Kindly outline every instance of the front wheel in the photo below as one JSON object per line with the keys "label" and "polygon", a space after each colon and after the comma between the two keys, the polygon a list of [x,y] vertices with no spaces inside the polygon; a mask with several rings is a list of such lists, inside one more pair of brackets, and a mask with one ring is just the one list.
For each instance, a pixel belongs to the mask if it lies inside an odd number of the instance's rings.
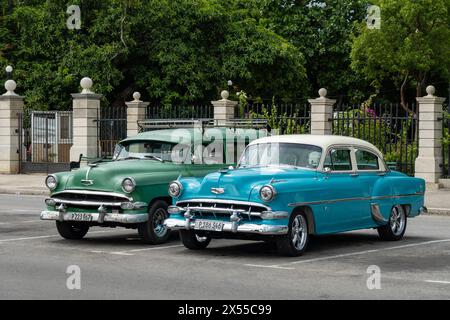
{"label": "front wheel", "polygon": [[210,242],[211,241],[211,237],[205,236],[199,236],[198,234],[191,230],[180,230],[180,237],[184,246],[189,249],[192,250],[201,250],[206,249]]}
{"label": "front wheel", "polygon": [[149,244],[160,244],[168,241],[170,234],[169,230],[164,226],[164,222],[168,217],[168,211],[167,213],[168,204],[162,200],[158,200],[149,208],[148,215],[148,221],[139,225],[138,230],[139,235],[143,238],[143,242]]}
{"label": "front wheel", "polygon": [[397,241],[402,239],[405,233],[407,224],[407,217],[405,212],[402,206],[396,205],[391,209],[391,213],[390,215],[388,224],[377,228],[377,230],[381,239],[385,241]]}
{"label": "front wheel", "polygon": [[87,233],[89,230],[89,226],[79,223],[68,222],[64,222],[56,221],[56,226],[59,234],[64,238],[70,240],[79,240],[83,238]]}
{"label": "front wheel", "polygon": [[279,253],[283,255],[290,256],[299,256],[303,254],[306,250],[309,240],[308,228],[308,224],[305,216],[300,213],[293,213],[290,218],[288,234],[277,239],[277,248]]}

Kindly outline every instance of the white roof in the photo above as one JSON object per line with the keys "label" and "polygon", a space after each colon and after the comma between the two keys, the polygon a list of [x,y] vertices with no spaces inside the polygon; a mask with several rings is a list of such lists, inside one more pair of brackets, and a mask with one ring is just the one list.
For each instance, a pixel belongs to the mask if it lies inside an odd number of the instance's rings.
{"label": "white roof", "polygon": [[366,141],[359,139],[351,137],[334,135],[310,135],[305,134],[301,135],[286,135],[270,136],[262,138],[252,141],[249,145],[264,143],[293,143],[313,145],[321,147],[325,150],[329,147],[333,145],[345,145],[365,147],[373,151],[382,157],[382,153],[372,144]]}

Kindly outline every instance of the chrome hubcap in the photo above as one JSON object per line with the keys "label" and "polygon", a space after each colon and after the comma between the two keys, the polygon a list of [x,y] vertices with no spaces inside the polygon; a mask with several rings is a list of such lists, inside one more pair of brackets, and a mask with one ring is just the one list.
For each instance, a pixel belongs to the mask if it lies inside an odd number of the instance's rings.
{"label": "chrome hubcap", "polygon": [[398,236],[402,234],[404,230],[405,226],[406,218],[404,212],[402,208],[398,206],[395,206],[392,210],[390,219],[390,223],[391,229],[394,235]]}
{"label": "chrome hubcap", "polygon": [[299,216],[295,217],[293,221],[291,233],[293,246],[299,251],[303,249],[306,243],[307,237],[306,222],[303,216],[299,215]]}
{"label": "chrome hubcap", "polygon": [[155,211],[153,215],[153,221],[152,219],[153,224],[153,228],[154,232],[158,237],[162,237],[166,234],[167,230],[163,223],[166,218],[166,213],[164,209],[160,208]]}

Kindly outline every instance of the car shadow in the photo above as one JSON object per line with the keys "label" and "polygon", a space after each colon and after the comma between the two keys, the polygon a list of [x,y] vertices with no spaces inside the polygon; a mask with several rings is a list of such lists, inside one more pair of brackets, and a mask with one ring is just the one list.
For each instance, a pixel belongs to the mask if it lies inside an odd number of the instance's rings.
{"label": "car shadow", "polygon": [[[372,233],[370,231],[365,233],[359,232],[352,232],[321,236],[313,236],[310,240],[308,249],[304,256],[310,258],[319,258],[328,255],[332,255],[387,248],[411,244],[419,242],[437,240],[429,237],[410,236],[406,236],[402,241],[394,242],[381,241],[376,232]],[[263,241],[241,243],[234,245],[229,242],[225,246],[217,243],[218,239],[213,241],[206,251],[197,251],[196,254],[207,255],[242,257],[253,259],[263,258],[271,260],[278,260],[281,258],[277,251],[275,242],[261,242]]]}

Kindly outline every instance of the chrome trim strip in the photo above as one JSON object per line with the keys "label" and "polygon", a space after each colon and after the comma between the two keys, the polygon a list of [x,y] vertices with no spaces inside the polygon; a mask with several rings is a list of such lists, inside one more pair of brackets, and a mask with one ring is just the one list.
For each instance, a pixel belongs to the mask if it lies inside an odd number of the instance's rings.
{"label": "chrome trim strip", "polygon": [[52,196],[55,196],[66,193],[89,195],[109,196],[116,197],[120,197],[128,200],[132,202],[133,198],[120,193],[110,192],[95,191],[85,190],[74,190],[68,189],[55,193],[53,193]]}
{"label": "chrome trim strip", "polygon": [[229,204],[232,205],[232,204],[239,205],[246,205],[254,207],[259,207],[267,209],[265,210],[270,210],[270,207],[267,206],[263,204],[254,202],[240,201],[236,200],[236,201],[231,200],[217,199],[192,199],[188,200],[183,200],[176,203],[177,206],[184,203],[194,202],[213,203]]}
{"label": "chrome trim strip", "polygon": [[[240,233],[246,233],[266,235],[283,235],[287,234],[288,230],[288,226],[284,225],[262,225],[254,224],[245,223],[237,225],[235,232]],[[177,219],[173,219],[169,218],[164,221],[164,225],[168,228],[172,230],[183,230],[187,229],[186,222],[185,220]],[[223,232],[233,232],[233,222],[228,222],[224,222]],[[192,221],[188,223],[191,230],[195,230],[195,222]]]}
{"label": "chrome trim strip", "polygon": [[[149,219],[147,214],[125,214],[105,213],[103,220],[103,222],[112,222],[126,224],[136,224],[145,222]],[[50,220],[69,221],[73,221],[72,218],[71,212],[66,212],[61,214],[60,212],[56,211],[42,211],[40,217],[41,220]],[[100,213],[89,213],[93,218],[92,222],[95,223],[99,221]],[[62,220],[59,219],[62,218]]]}
{"label": "chrome trim strip", "polygon": [[91,201],[82,201],[70,200],[66,200],[55,198],[51,198],[58,204],[68,204],[80,206],[107,206],[120,207],[123,202],[111,202]]}
{"label": "chrome trim strip", "polygon": [[412,194],[406,194],[390,196],[385,196],[365,197],[345,198],[339,199],[325,200],[306,202],[302,202],[292,203],[288,204],[289,207],[304,205],[330,204],[339,202],[354,201],[374,200],[395,199],[401,198],[404,197],[421,196],[425,195],[422,193],[416,193]]}

